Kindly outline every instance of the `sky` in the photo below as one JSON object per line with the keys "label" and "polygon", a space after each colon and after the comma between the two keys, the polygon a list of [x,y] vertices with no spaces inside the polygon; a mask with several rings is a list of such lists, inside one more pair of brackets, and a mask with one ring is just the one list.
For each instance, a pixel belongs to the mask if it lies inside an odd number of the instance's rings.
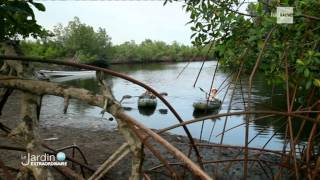
{"label": "sky", "polygon": [[55,25],[61,22],[64,26],[76,16],[79,17],[81,22],[91,26],[97,29],[100,27],[105,28],[109,36],[111,36],[113,44],[120,44],[126,41],[134,40],[138,43],[146,39],[159,40],[169,43],[175,41],[189,46],[191,43],[190,37],[192,33],[189,26],[185,25],[189,20],[189,16],[182,8],[183,2],[178,2],[168,3],[163,7],[163,1],[38,1],[45,5],[47,11],[43,12],[35,10],[35,13],[38,23],[47,29],[52,30]]}

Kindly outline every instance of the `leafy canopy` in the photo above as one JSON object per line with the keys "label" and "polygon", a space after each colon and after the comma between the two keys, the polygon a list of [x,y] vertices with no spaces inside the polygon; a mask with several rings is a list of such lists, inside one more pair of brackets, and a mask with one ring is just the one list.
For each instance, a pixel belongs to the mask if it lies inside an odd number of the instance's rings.
{"label": "leafy canopy", "polygon": [[43,56],[49,58],[73,58],[79,62],[86,63],[98,60],[104,60],[111,58],[111,38],[107,34],[105,29],[99,28],[97,32],[92,27],[81,22],[77,16],[71,21],[70,21],[66,27],[62,26],[62,24],[58,24],[54,29],[52,37],[47,37],[42,39],[35,42],[31,41],[25,41],[21,43],[23,51],[30,56]]}
{"label": "leafy canopy", "polygon": [[37,24],[34,13],[31,6],[34,6],[37,10],[41,11],[45,11],[45,8],[43,4],[35,2],[32,0],[1,0],[0,3],[0,42],[3,41],[15,38],[16,40],[20,35],[24,38],[30,36],[30,35],[35,38],[40,36],[41,38],[49,34],[41,27],[41,26]]}
{"label": "leafy canopy", "polygon": [[62,44],[65,49],[67,56],[73,56],[79,59],[83,62],[85,61],[100,60],[104,60],[108,58],[108,51],[111,46],[111,38],[107,34],[105,29],[100,28],[96,31],[90,26],[80,22],[79,18],[75,17],[73,21],[70,21],[66,27],[64,27],[60,24],[55,27],[54,31],[55,37],[57,42]]}
{"label": "leafy canopy", "polygon": [[171,43],[173,44],[168,44],[162,41],[154,41],[147,39],[139,44],[133,41],[126,42],[122,44],[113,47],[113,53],[112,58],[114,62],[136,62],[169,61],[175,61],[192,60],[196,60],[200,59],[203,55],[205,51],[199,52],[197,48],[190,46],[183,45],[176,42]]}
{"label": "leafy canopy", "polygon": [[[194,45],[201,46],[205,44],[214,43],[215,45],[213,49],[218,58],[223,68],[234,72],[238,70],[241,63],[244,62],[244,72],[251,72],[256,62],[259,53],[262,53],[261,60],[258,67],[259,71],[265,74],[267,83],[271,85],[285,85],[285,58],[288,62],[288,67],[290,88],[293,89],[297,88],[297,93],[300,103],[307,103],[307,97],[311,96],[320,98],[320,46],[319,42],[320,38],[320,0],[260,0],[257,2],[248,2],[240,0],[219,0],[215,1],[207,0],[186,0],[184,7],[186,11],[190,14],[190,22],[193,33],[191,37]],[[294,7],[294,24],[276,24],[276,17],[272,16],[278,6],[290,7]],[[247,4],[247,13],[239,12],[240,7]],[[268,33],[272,34],[265,45],[265,49],[262,51]],[[314,101],[318,98],[312,98]]]}

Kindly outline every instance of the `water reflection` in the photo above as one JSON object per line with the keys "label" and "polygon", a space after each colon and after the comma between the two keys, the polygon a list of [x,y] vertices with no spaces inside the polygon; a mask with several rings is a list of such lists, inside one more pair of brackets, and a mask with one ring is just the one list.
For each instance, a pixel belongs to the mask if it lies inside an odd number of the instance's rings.
{"label": "water reflection", "polygon": [[[207,62],[203,68],[196,87],[192,87],[202,62],[193,62],[188,66],[178,79],[177,76],[181,70],[185,67],[186,63],[166,64],[158,64],[122,65],[112,66],[111,68],[144,82],[160,92],[167,92],[169,95],[165,97],[172,105],[185,121],[198,117],[209,115],[193,111],[193,103],[205,100],[205,95],[198,88],[210,89],[211,80],[215,67],[216,62]],[[277,149],[282,149],[282,144],[285,137],[285,126],[283,126],[285,119],[275,116],[251,122],[249,129],[249,140],[259,134],[257,138],[250,143],[250,146],[257,147],[261,147],[276,133],[274,139],[270,142],[266,148]],[[158,100],[157,107],[153,110],[139,109],[137,103],[137,98],[130,98],[123,101],[122,104],[129,115],[135,118],[150,128],[161,129],[172,125],[178,123],[177,119],[173,115],[162,102]],[[275,88],[273,91],[266,83],[263,76],[256,76],[254,80],[254,85],[252,89],[252,102],[251,110],[270,110],[282,108],[285,110],[285,101],[282,95],[284,91],[280,88]],[[245,116],[239,115],[237,116],[223,117],[218,121],[206,120],[201,139],[206,140],[210,139],[212,142],[219,143],[222,136],[216,136],[222,132],[224,125],[226,119],[226,129],[245,123]],[[111,84],[115,97],[119,100],[125,95],[129,95],[133,97],[137,97],[145,91],[144,89],[127,81],[117,78],[107,76],[106,79]],[[248,87],[247,77],[241,77],[242,88],[238,85],[236,88],[231,108],[231,112],[243,111],[247,100]],[[71,102],[71,108],[68,113],[86,116],[101,117],[100,108],[87,105],[75,100]],[[225,134],[223,143],[229,144],[244,145],[245,130],[244,126],[240,126],[229,131]],[[94,78],[70,81],[65,84],[86,88],[96,93],[100,92],[98,85]],[[210,112],[211,114],[228,112],[230,99],[232,91],[226,92],[227,87],[219,93],[217,98],[222,100],[226,93],[226,98],[218,112]],[[194,137],[200,137],[202,122],[191,124],[187,126]],[[217,87],[229,76],[226,72],[218,71],[215,79],[214,86]],[[301,121],[293,121],[294,133],[297,134],[301,125]],[[302,140],[307,137],[306,132],[310,131],[311,128],[308,122],[301,135]],[[185,135],[183,128],[178,128],[171,131],[173,133]],[[213,135],[210,138],[211,130],[214,125]],[[257,115],[250,119],[262,117]],[[236,85],[231,83],[231,89]],[[56,104],[53,106],[61,106],[61,104]],[[228,79],[225,84],[230,83]],[[50,98],[55,98],[51,95]]]}
{"label": "water reflection", "polygon": [[138,106],[139,113],[142,115],[147,116],[151,116],[153,113],[154,115],[154,113],[156,109],[156,107],[142,107]]}
{"label": "water reflection", "polygon": [[88,79],[78,79],[70,81],[68,81],[64,82],[64,84],[76,87],[81,87],[85,89],[89,90],[95,93],[100,93],[101,91],[95,77]]}
{"label": "water reflection", "polygon": [[[135,72],[135,73],[141,71],[146,72],[150,71],[151,72],[157,70],[166,70],[168,67],[168,63],[153,63],[151,64],[129,64],[115,65],[111,66],[111,69],[127,74],[129,74]],[[173,66],[170,66],[170,68],[172,68],[177,69]]]}
{"label": "water reflection", "polygon": [[205,117],[206,116],[218,114],[220,110],[220,107],[219,109],[211,110],[203,111],[195,109],[194,108],[192,116],[195,118]]}

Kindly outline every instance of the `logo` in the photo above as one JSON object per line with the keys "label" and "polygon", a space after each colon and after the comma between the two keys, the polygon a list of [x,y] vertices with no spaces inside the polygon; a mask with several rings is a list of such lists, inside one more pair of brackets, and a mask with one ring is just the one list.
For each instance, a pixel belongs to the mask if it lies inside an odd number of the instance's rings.
{"label": "logo", "polygon": [[276,13],[277,21],[278,24],[293,24],[293,7],[277,7]]}
{"label": "logo", "polygon": [[51,154],[51,155],[46,153],[39,155],[35,155],[28,153],[26,155],[22,155],[21,158],[22,159],[21,164],[23,166],[67,166],[66,157],[65,153],[61,152],[59,152],[55,155],[57,156]]}
{"label": "logo", "polygon": [[67,158],[66,157],[65,153],[61,152],[59,152],[59,154],[58,152],[56,156],[58,161],[63,161]]}

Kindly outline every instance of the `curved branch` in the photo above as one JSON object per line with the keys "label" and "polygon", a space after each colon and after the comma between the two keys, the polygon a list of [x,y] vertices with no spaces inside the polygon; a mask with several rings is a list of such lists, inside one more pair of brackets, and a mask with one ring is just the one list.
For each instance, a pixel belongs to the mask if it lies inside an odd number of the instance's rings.
{"label": "curved branch", "polygon": [[[316,119],[300,115],[298,114],[309,113],[312,111],[299,111],[288,113],[289,112],[273,111],[241,111],[239,112],[222,113],[213,115],[205,116],[200,118],[196,118],[191,120],[184,121],[184,123],[176,124],[159,130],[157,133],[160,134],[170,130],[173,129],[177,128],[183,125],[186,125],[202,121],[209,120],[214,119],[212,118],[217,118],[225,116],[243,115],[256,114],[264,114],[275,115],[290,116],[304,119],[309,121],[313,123],[317,123],[320,124],[320,121],[317,121]],[[318,113],[319,113],[319,111],[313,111],[311,112]]]}
{"label": "curved branch", "polygon": [[[302,14],[300,17],[304,17],[304,18],[311,19],[311,20],[317,20],[317,21],[320,21],[320,18],[315,16],[307,15],[306,14]],[[299,16],[298,17],[299,17]]]}
{"label": "curved branch", "polygon": [[[37,95],[42,95],[46,94],[59,96],[63,97],[68,96],[72,98],[78,99],[88,103],[88,104],[96,106],[103,107],[106,99],[108,101],[108,105],[106,110],[118,119],[126,122],[131,125],[127,128],[134,128],[138,127],[142,131],[146,133],[146,135],[150,136],[156,141],[160,144],[174,156],[178,159],[184,162],[191,172],[203,179],[212,179],[204,171],[185,155],[181,151],[176,148],[163,138],[151,130],[124,113],[116,102],[113,101],[113,99],[99,95],[94,94],[87,90],[78,88],[71,87],[50,82],[34,80],[27,80],[16,78],[9,77],[5,76],[0,76],[0,87],[12,88],[21,90],[29,92],[33,91],[32,92]],[[143,140],[141,138],[141,143]]]}
{"label": "curved branch", "polygon": [[97,95],[87,90],[78,88],[70,87],[63,85],[58,84],[45,81],[32,80],[10,77],[12,76],[1,76],[0,74],[0,87],[17,89],[28,92],[32,92],[33,94],[40,95],[51,95],[60,96],[62,97],[69,96],[70,98],[79,99],[86,102],[90,105],[96,106],[103,107],[104,101],[104,97],[100,95]]}
{"label": "curved branch", "polygon": [[[5,60],[9,60],[18,61],[16,60],[27,62],[35,62],[53,64],[63,65],[68,66],[75,67],[83,69],[87,69],[92,70],[101,71],[110,75],[124,79],[129,81],[146,89],[151,92],[161,100],[168,108],[174,115],[180,123],[181,123],[185,122],[183,120],[177,112],[166,99],[162,96],[155,90],[149,86],[139,81],[124,74],[113,71],[109,69],[102,68],[89,65],[81,64],[70,62],[64,62],[57,60],[50,60],[43,58],[20,57],[18,56],[6,56],[0,55],[0,59]],[[193,138],[190,132],[187,127],[184,125],[182,126],[196,154],[198,163],[202,168],[201,158],[200,154],[196,146]]]}

